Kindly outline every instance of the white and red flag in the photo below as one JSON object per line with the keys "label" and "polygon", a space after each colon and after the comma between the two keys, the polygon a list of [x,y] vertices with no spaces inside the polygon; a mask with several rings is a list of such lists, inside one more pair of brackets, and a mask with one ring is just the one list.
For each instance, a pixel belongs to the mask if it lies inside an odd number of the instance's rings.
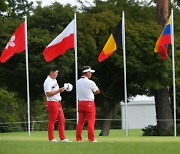
{"label": "white and red flag", "polygon": [[69,49],[74,48],[74,43],[75,27],[75,20],[73,19],[63,31],[44,49],[43,54],[46,61],[48,62],[59,56],[63,54]]}
{"label": "white and red flag", "polygon": [[0,58],[0,62],[3,63],[5,62],[10,58],[16,53],[22,52],[25,51],[25,22],[23,22],[14,33],[10,39],[2,53]]}

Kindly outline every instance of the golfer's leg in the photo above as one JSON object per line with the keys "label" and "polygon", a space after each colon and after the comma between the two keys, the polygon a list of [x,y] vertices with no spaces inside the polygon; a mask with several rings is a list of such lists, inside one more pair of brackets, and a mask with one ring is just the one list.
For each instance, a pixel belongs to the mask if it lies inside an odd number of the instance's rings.
{"label": "golfer's leg", "polygon": [[61,140],[65,139],[65,132],[64,134],[65,128],[65,120],[64,113],[61,106],[59,108],[58,118],[57,116],[58,124],[59,137]]}
{"label": "golfer's leg", "polygon": [[88,137],[89,141],[93,141],[95,139],[94,135],[94,131],[95,119],[95,108],[94,111],[90,112],[87,113],[88,125]]}
{"label": "golfer's leg", "polygon": [[54,127],[58,113],[58,111],[56,107],[53,103],[49,103],[47,108],[48,110],[48,136],[49,140],[55,139],[54,138]]}
{"label": "golfer's leg", "polygon": [[78,141],[82,141],[82,132],[84,125],[86,116],[85,112],[78,112],[79,114],[78,125],[77,123],[76,130],[76,140]]}

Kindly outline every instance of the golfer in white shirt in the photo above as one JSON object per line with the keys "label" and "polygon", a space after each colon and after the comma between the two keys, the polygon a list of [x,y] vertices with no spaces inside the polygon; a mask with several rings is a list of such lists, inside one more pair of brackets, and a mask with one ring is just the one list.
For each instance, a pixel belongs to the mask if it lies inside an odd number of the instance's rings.
{"label": "golfer in white shirt", "polygon": [[88,140],[91,142],[97,142],[97,141],[94,136],[94,126],[95,122],[96,110],[94,99],[95,99],[94,95],[97,94],[101,93],[100,92],[99,88],[97,86],[94,81],[90,80],[92,75],[95,71],[96,70],[92,70],[90,66],[84,66],[82,71],[82,75],[81,78],[77,81],[77,85],[78,103],[78,111],[79,115],[78,120],[79,118],[78,123],[76,127],[76,140],[80,142],[81,140],[82,142],[82,132],[85,121],[88,120]]}
{"label": "golfer in white shirt", "polygon": [[57,142],[57,141],[54,137],[54,126],[56,122],[57,119],[58,121],[58,125],[59,137],[61,141],[66,142],[72,142],[67,139],[66,138],[64,133],[65,125],[65,119],[63,110],[61,104],[62,97],[61,97],[60,93],[64,92],[65,89],[67,92],[67,84],[64,84],[64,87],[59,88],[59,86],[56,79],[58,75],[58,67],[52,66],[49,71],[49,74],[44,82],[44,91],[47,99],[46,103],[46,107],[48,111],[48,135],[49,141],[53,142]]}

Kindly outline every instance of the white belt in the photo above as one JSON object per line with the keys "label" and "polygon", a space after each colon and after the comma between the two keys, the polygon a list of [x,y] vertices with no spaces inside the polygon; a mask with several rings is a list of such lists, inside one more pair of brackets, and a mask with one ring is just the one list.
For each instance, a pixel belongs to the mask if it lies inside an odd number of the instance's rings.
{"label": "white belt", "polygon": [[60,102],[60,100],[53,99],[51,100],[47,100],[50,101]]}
{"label": "white belt", "polygon": [[80,101],[95,101],[93,100],[77,100]]}

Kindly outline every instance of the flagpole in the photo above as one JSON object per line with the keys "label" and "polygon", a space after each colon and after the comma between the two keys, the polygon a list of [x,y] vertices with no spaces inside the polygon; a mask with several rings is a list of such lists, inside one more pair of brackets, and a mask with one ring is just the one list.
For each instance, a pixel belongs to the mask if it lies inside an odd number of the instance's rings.
{"label": "flagpole", "polygon": [[28,118],[28,134],[30,137],[30,102],[29,87],[29,72],[28,67],[29,69],[28,64],[28,48],[27,33],[27,16],[25,16],[25,39],[26,53],[26,71],[27,85],[27,104]]}
{"label": "flagpole", "polygon": [[75,48],[74,46],[75,52],[75,78],[76,82],[75,80],[76,86],[76,112],[77,124],[78,122],[78,102],[77,87],[78,73],[77,57],[77,32],[76,17],[76,12],[75,13],[74,15],[75,25],[74,29],[75,28],[74,40],[74,44]]}
{"label": "flagpole", "polygon": [[174,135],[176,138],[176,93],[175,78],[175,66],[174,51],[174,23],[173,18],[174,20],[173,13],[173,8],[171,11],[171,38],[172,52],[172,63],[173,77],[173,96],[174,110]]}
{"label": "flagpole", "polygon": [[125,21],[124,10],[122,13],[122,39],[123,53],[124,70],[124,93],[125,107],[125,132],[126,136],[128,136],[127,121],[127,90],[126,75],[126,60],[125,45]]}

